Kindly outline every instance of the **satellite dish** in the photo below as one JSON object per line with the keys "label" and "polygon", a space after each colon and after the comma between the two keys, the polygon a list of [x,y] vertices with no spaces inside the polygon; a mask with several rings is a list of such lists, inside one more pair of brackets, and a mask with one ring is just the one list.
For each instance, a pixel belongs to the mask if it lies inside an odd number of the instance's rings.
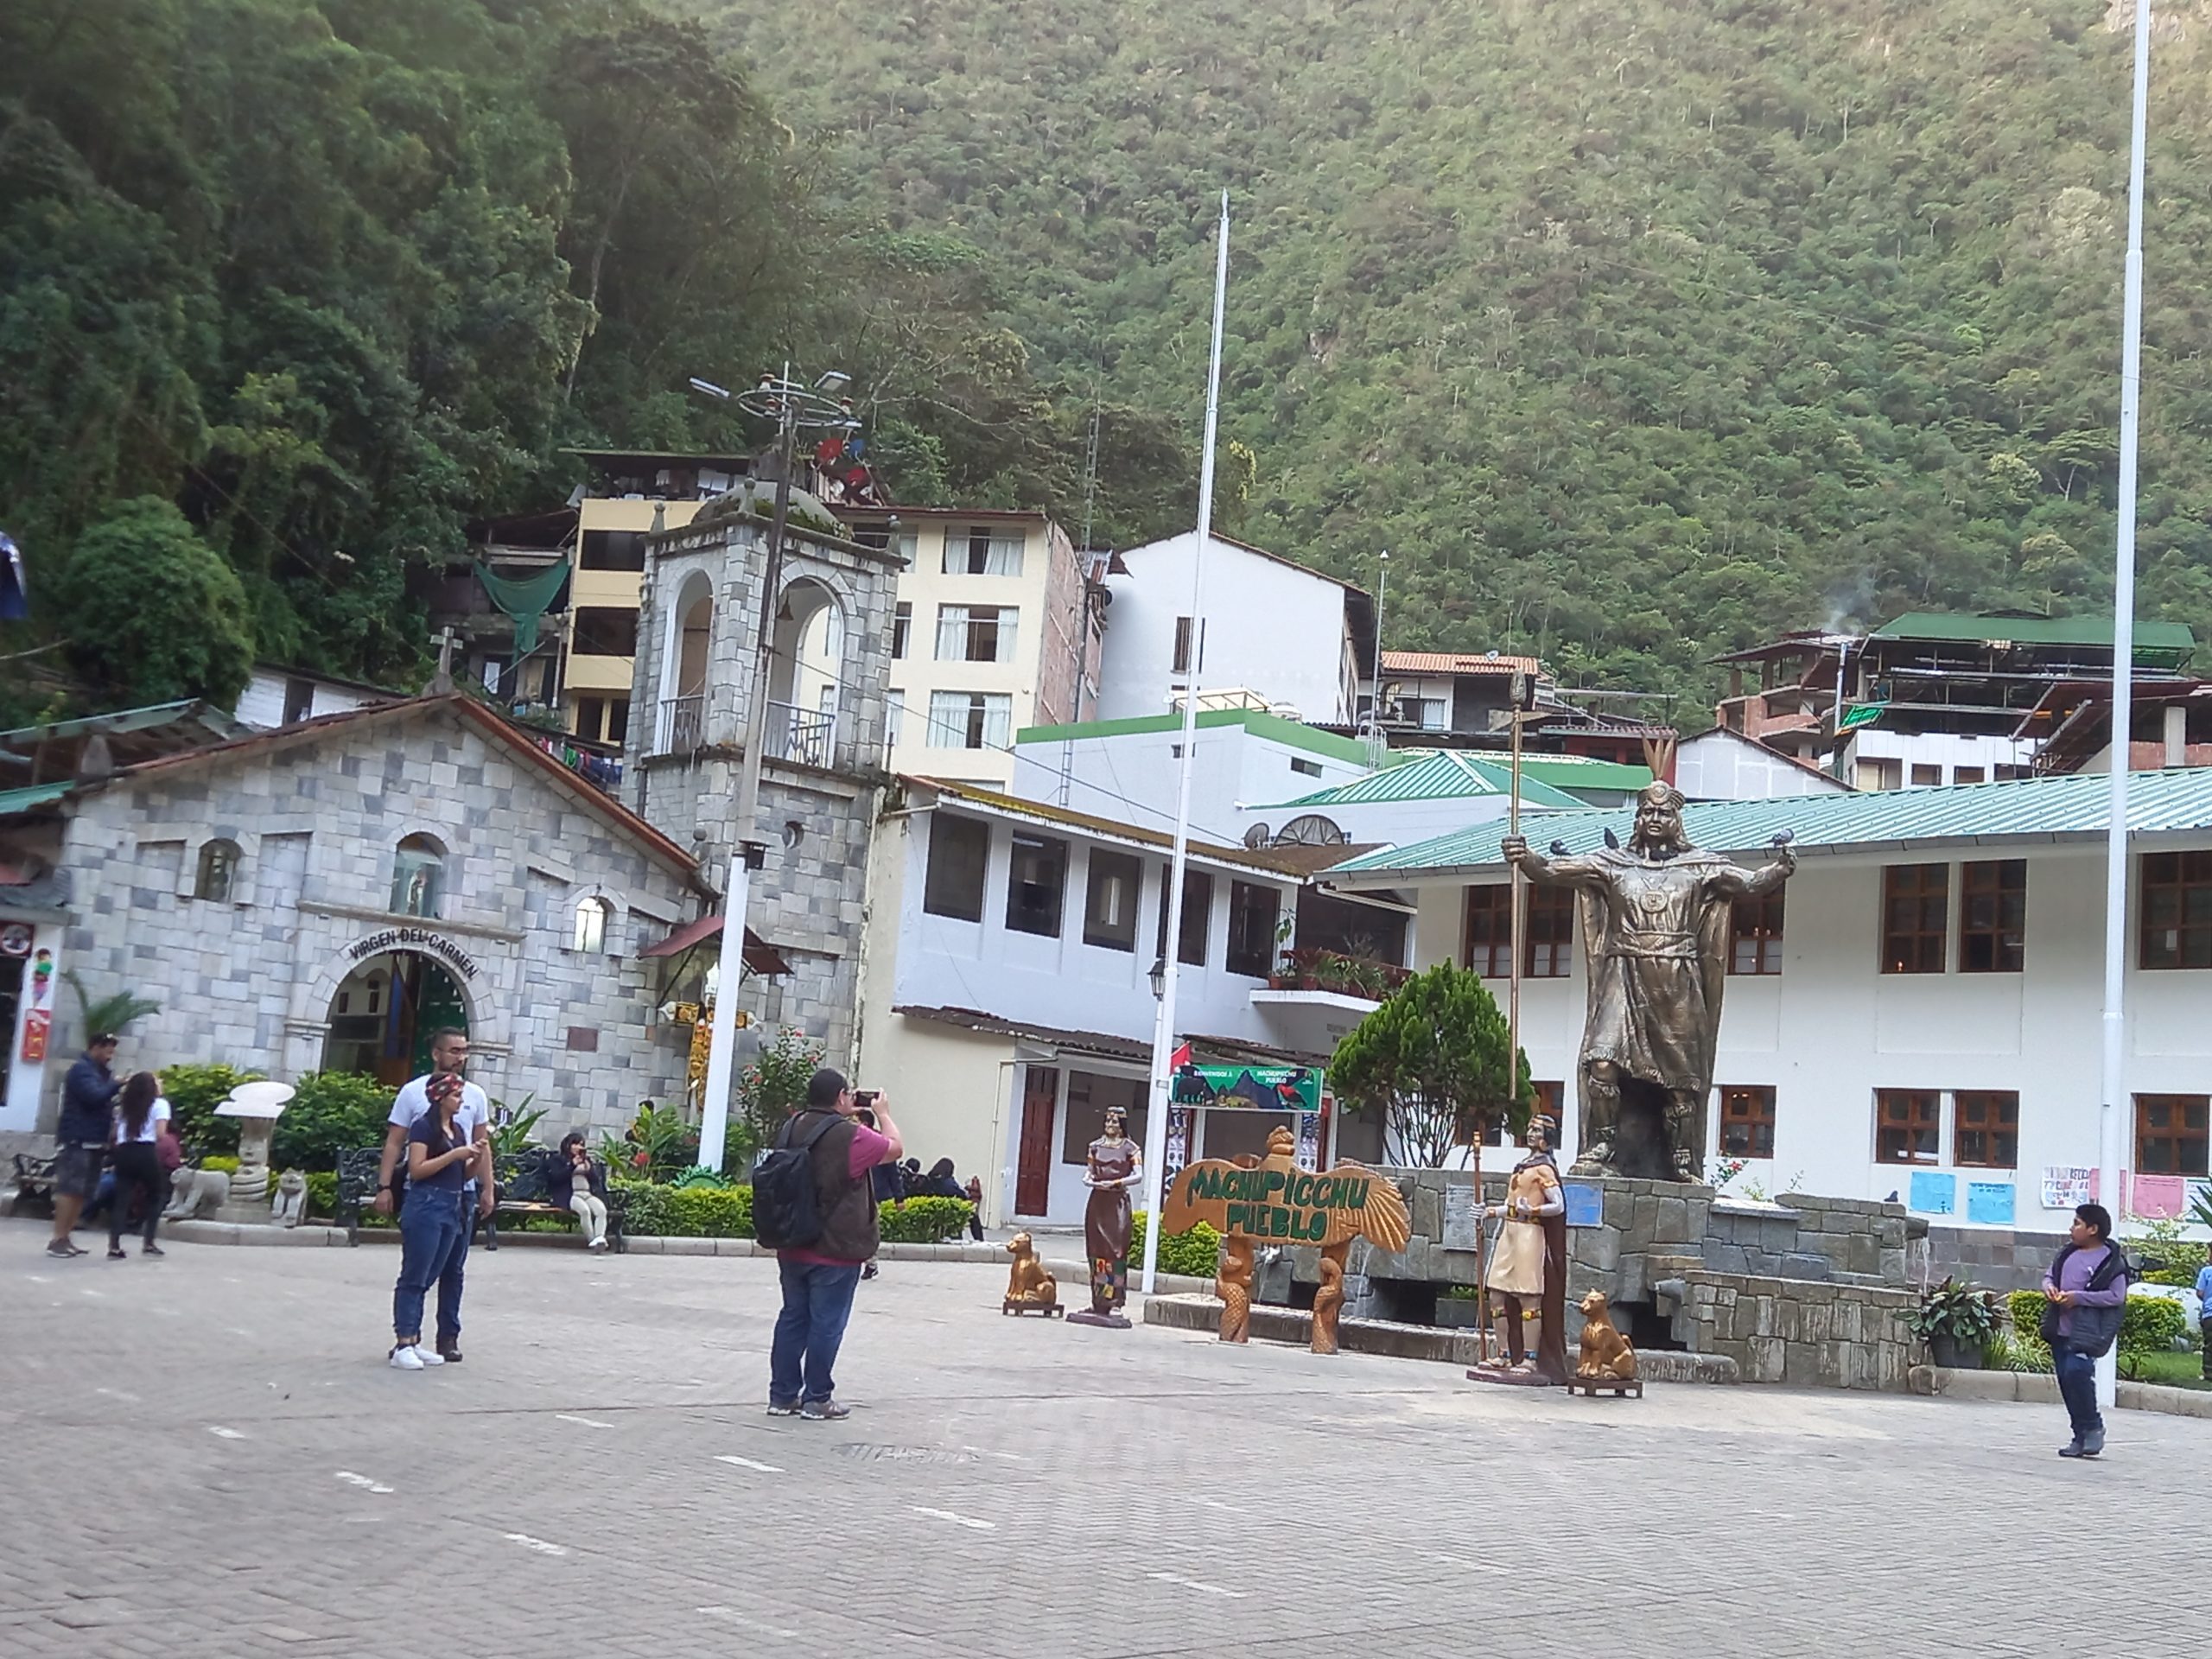
{"label": "satellite dish", "polygon": [[1276,846],[1308,845],[1319,846],[1347,844],[1348,836],[1338,824],[1322,814],[1307,814],[1293,819],[1274,836],[1273,844]]}
{"label": "satellite dish", "polygon": [[1273,844],[1272,834],[1265,823],[1255,823],[1248,829],[1243,838],[1243,844],[1246,849],[1253,850],[1265,849]]}

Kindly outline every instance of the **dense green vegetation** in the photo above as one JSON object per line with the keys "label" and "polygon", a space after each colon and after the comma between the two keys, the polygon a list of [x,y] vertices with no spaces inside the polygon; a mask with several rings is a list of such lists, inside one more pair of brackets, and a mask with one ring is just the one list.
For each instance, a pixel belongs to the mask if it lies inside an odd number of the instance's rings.
{"label": "dense green vegetation", "polygon": [[[698,31],[630,0],[11,0],[0,9],[0,523],[24,546],[39,632],[58,633],[97,696],[146,698],[235,690],[252,655],[371,677],[417,673],[426,641],[403,593],[409,567],[459,552],[471,516],[558,501],[575,475],[563,445],[734,446],[760,435],[683,388],[690,373],[741,385],[789,353],[807,370],[838,364],[868,390],[877,447],[913,492],[997,502],[1071,496],[1089,406],[1056,408],[1034,381],[974,251],[950,238],[847,220],[823,197],[831,170]],[[1125,431],[1116,464],[1149,487],[1188,475],[1173,421]]]}
{"label": "dense green vegetation", "polygon": [[[1012,0],[888,8],[856,0],[676,0],[772,69],[779,108],[818,141],[851,216],[982,249],[1046,378],[1199,425],[1214,200],[1226,184],[1236,214],[1224,431],[1257,457],[1248,494],[1224,515],[1243,534],[1344,574],[1371,575],[1376,549],[1392,551],[1392,644],[1537,647],[1574,678],[1709,689],[1698,660],[1777,627],[1929,607],[2085,607],[2109,596],[2130,41],[2097,0],[1723,0],[1692,6],[1654,1],[1141,0],[1104,8]],[[2212,632],[2212,326],[2204,32],[2195,20],[2159,38],[2152,120],[2142,555],[2144,609]]]}
{"label": "dense green vegetation", "polygon": [[[1215,199],[1226,185],[1236,211],[1222,525],[1370,582],[1376,550],[1393,550],[1392,643],[1537,648],[1573,679],[1709,690],[1702,658],[1781,626],[1936,606],[2086,607],[2106,597],[2113,509],[2128,41],[2096,0],[1717,0],[1717,3],[1268,0],[1072,8],[1028,0],[905,8],[808,0],[15,0],[0,10],[0,521],[25,545],[39,616],[17,650],[59,631],[74,668],[112,696],[223,690],[247,652],[372,677],[417,673],[425,641],[403,594],[409,568],[457,551],[470,516],[558,500],[575,477],[563,445],[733,446],[755,436],[683,388],[689,373],[741,384],[782,356],[853,372],[887,480],[905,500],[1049,504],[1077,523],[1093,409],[1101,437],[1100,539],[1124,541],[1181,526],[1192,515]],[[2143,555],[2144,609],[2212,631],[2212,324],[2204,30],[2162,38],[2152,120]]]}

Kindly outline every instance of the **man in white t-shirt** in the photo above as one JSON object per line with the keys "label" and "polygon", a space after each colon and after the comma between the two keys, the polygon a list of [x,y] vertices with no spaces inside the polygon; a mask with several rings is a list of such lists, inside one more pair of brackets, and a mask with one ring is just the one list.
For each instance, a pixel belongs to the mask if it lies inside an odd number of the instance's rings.
{"label": "man in white t-shirt", "polygon": [[[431,1043],[432,1072],[410,1081],[399,1090],[390,1114],[372,1208],[379,1214],[393,1215],[403,1196],[404,1182],[397,1179],[410,1129],[430,1109],[427,1084],[433,1075],[462,1076],[468,1056],[468,1037],[455,1028],[438,1031]],[[460,1363],[460,1311],[468,1238],[465,1233],[438,1285],[436,1353],[444,1363]],[[488,1145],[490,1135],[489,1101],[483,1089],[463,1080],[461,1104],[455,1115],[455,1127],[474,1144]],[[471,1180],[467,1190],[475,1191],[478,1214],[488,1217],[496,1201],[493,1182]]]}

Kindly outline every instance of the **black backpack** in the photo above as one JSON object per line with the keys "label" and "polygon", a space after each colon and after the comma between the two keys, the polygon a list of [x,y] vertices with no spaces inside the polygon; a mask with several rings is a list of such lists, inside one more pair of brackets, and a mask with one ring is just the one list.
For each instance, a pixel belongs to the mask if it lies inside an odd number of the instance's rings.
{"label": "black backpack", "polygon": [[805,1249],[821,1237],[823,1222],[812,1160],[813,1147],[841,1119],[832,1112],[800,1146],[787,1144],[796,1117],[787,1122],[779,1136],[779,1145],[761,1154],[753,1168],[752,1192],[754,1237],[759,1243],[777,1249]]}

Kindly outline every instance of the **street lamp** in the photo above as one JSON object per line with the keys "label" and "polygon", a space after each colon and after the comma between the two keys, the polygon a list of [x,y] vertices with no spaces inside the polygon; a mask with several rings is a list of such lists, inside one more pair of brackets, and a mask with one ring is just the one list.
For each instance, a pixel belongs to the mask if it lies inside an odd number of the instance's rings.
{"label": "street lamp", "polygon": [[1148,976],[1152,992],[1157,1001],[1164,999],[1166,972],[1164,955],[1157,957],[1149,970]]}
{"label": "street lamp", "polygon": [[850,377],[832,370],[810,387],[793,379],[787,362],[781,375],[765,372],[755,387],[737,395],[709,381],[690,377],[691,387],[776,423],[777,480],[760,599],[754,670],[747,708],[738,797],[731,822],[722,931],[702,1106],[699,1160],[707,1167],[719,1172],[723,1163],[735,1039],[737,996],[743,973],[743,944],[751,872],[766,867],[766,847],[756,836],[760,776],[766,732],[766,710],[796,442],[800,430],[851,430],[860,426],[849,401],[836,397]]}

